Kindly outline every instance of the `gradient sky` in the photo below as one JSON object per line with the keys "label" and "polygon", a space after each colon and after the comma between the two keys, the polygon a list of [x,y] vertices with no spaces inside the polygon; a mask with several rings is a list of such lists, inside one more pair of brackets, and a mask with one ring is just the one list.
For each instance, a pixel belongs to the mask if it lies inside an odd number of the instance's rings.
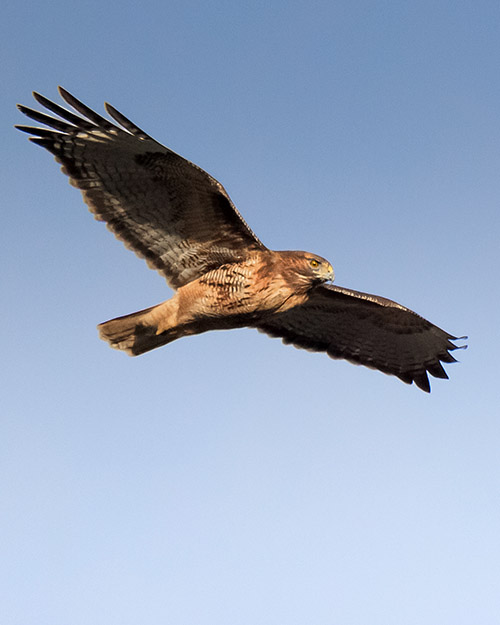
{"label": "gradient sky", "polygon": [[[2,392],[0,398],[0,622],[4,625],[268,625],[491,625],[500,623],[500,407],[498,343],[500,216],[500,5],[496,2],[407,1],[253,2],[63,2],[6,3],[0,26],[2,145]],[[162,301],[171,295],[163,280],[94,220],[51,158],[11,126],[26,122],[14,104],[33,105],[32,89],[56,100],[58,83],[100,112],[106,99],[153,136],[219,178],[256,234],[273,249],[308,249],[332,260],[338,284],[394,298],[453,334],[469,334],[469,350],[455,353],[462,362],[448,367],[450,381],[434,380],[431,395],[376,372],[285,346],[252,330],[213,333],[181,340],[135,360],[111,349],[96,336],[95,324]]]}

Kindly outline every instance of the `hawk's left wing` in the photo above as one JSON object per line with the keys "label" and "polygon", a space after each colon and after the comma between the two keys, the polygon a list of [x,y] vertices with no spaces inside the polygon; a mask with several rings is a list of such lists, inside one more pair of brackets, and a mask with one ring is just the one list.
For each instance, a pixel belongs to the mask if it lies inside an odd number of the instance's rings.
{"label": "hawk's left wing", "polygon": [[331,285],[323,285],[313,289],[307,302],[282,313],[278,313],[258,324],[258,329],[273,337],[281,337],[284,343],[314,351],[323,351],[333,358],[345,359],[353,363],[367,366],[397,377],[406,383],[414,383],[423,390],[430,392],[428,373],[437,378],[448,378],[441,364],[455,362],[450,352],[459,348],[452,341],[457,339],[410,310],[388,299]]}

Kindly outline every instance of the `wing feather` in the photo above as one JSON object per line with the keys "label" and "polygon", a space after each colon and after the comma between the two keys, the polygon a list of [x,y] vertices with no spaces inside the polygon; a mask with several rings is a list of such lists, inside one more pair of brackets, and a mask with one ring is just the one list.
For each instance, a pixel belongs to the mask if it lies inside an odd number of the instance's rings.
{"label": "wing feather", "polygon": [[430,392],[428,373],[435,377],[444,379],[448,377],[441,363],[456,362],[450,352],[460,347],[451,342],[458,339],[442,330],[409,309],[388,299],[331,285],[323,285],[313,289],[307,302],[282,313],[278,313],[258,324],[258,329],[273,337],[281,337],[284,343],[315,351],[323,351],[333,358],[338,358],[379,370],[387,374],[396,376],[408,384],[414,383],[425,392]]}
{"label": "wing feather", "polygon": [[250,251],[267,249],[251,230],[234,206],[222,185],[199,167],[158,143],[110,105],[106,105],[106,110],[119,125],[115,124],[96,113],[65,90],[59,87],[60,95],[79,115],[72,112],[34,92],[35,100],[60,119],[21,105],[18,109],[30,118],[47,126],[52,130],[21,125],[17,128],[32,135],[31,140],[51,152],[62,165],[62,171],[68,175],[71,183],[82,191],[83,197],[96,219],[105,221],[109,229],[130,248],[161,273],[174,288],[178,288],[221,264],[243,260]]}

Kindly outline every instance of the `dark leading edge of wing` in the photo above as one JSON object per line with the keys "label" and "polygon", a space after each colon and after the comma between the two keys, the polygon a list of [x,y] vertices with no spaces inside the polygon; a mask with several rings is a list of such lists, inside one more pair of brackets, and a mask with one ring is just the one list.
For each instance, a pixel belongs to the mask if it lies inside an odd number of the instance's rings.
{"label": "dark leading edge of wing", "polygon": [[450,352],[467,346],[456,346],[452,341],[466,338],[452,336],[410,310],[388,299],[331,285],[324,285],[315,288],[307,302],[283,313],[279,313],[259,324],[258,329],[273,337],[279,337],[287,344],[313,351],[325,352],[333,358],[346,359],[352,363],[369,367],[397,377],[407,384],[415,383],[422,390],[430,392],[428,373],[437,378],[448,379],[447,375],[441,364],[457,362]]}
{"label": "dark leading edge of wing", "polygon": [[108,228],[130,248],[166,277],[171,285],[176,289],[222,263],[241,260],[250,250],[266,248],[248,226],[233,204],[221,184],[200,168],[158,143],[110,105],[105,105],[107,111],[120,127],[96,113],[63,89],[59,88],[60,95],[79,115],[73,113],[37,93],[33,94],[36,101],[60,119],[18,104],[20,112],[51,129],[20,125],[16,128],[31,135],[30,140],[51,152],[62,165],[63,172],[69,176],[72,184],[81,190],[85,201],[97,219],[107,222]]}

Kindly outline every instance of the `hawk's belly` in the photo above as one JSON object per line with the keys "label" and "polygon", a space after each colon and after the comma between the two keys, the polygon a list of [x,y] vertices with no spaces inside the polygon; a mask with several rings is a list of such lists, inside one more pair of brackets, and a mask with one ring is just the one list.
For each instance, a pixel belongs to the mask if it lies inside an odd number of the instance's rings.
{"label": "hawk's belly", "polygon": [[178,299],[177,324],[201,324],[206,329],[221,329],[247,326],[279,310],[284,310],[302,303],[305,298],[305,293],[297,293],[285,283],[281,275],[265,274],[249,262],[235,265],[227,265],[210,272],[179,289],[174,299]]}

